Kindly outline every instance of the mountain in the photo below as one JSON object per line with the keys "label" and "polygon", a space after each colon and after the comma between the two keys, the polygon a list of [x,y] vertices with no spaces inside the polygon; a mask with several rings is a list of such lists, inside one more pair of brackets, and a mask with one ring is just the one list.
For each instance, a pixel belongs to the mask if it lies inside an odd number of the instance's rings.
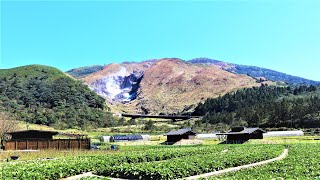
{"label": "mountain", "polygon": [[105,100],[92,91],[85,85],[81,82],[70,77],[56,68],[38,65],[31,65],[10,69],[0,69],[0,111],[4,111],[9,112],[17,116],[18,119],[32,123],[49,125],[61,128],[68,128],[79,127],[84,128],[102,126],[107,126],[111,118],[110,113],[106,112],[109,108],[105,106]]}
{"label": "mountain", "polygon": [[87,76],[98,71],[102,70],[104,66],[96,65],[92,65],[94,66],[88,66],[72,69],[66,72],[67,73],[76,78],[82,78]]}
{"label": "mountain", "polygon": [[186,61],[195,64],[203,64],[212,65],[217,67],[228,71],[231,72],[239,74],[246,74],[252,77],[257,78],[265,78],[272,81],[277,81],[284,82],[289,84],[302,85],[320,85],[320,82],[318,81],[309,80],[304,78],[299,77],[290,75],[272,70],[264,68],[254,66],[240,65],[231,63],[227,63],[225,62],[207,58],[198,58]]}
{"label": "mountain", "polygon": [[262,85],[256,82],[256,80],[246,75],[235,74],[216,67],[205,65],[188,63],[180,59],[172,58],[167,58],[163,59],[134,63],[109,64],[101,70],[91,74],[81,79],[95,92],[106,99],[117,111],[121,111],[134,113],[155,114],[169,114],[190,112],[198,103],[210,97],[216,97],[222,94],[242,88]]}

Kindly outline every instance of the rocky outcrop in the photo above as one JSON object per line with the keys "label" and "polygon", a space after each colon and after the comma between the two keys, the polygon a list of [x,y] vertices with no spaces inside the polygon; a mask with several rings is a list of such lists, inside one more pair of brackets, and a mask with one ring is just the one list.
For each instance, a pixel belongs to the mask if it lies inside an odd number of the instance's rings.
{"label": "rocky outcrop", "polygon": [[[121,102],[126,103],[124,102],[129,102],[135,99],[136,99],[138,93],[139,85],[143,76],[143,72],[136,72],[134,71],[127,76],[127,75],[121,73],[106,77],[95,81],[90,84],[90,88],[98,94],[103,97],[110,101]],[[124,68],[123,71],[125,71]]]}

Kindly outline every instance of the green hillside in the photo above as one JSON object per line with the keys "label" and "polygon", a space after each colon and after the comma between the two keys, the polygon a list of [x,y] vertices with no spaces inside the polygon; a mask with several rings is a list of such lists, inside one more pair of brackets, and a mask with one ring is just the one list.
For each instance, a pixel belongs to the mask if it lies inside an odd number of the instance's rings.
{"label": "green hillside", "polygon": [[320,127],[320,90],[315,86],[283,87],[275,87],[261,86],[237,91],[234,93],[229,93],[221,97],[214,99],[209,99],[197,106],[193,115],[198,115],[205,116],[202,120],[203,123],[212,124],[216,124],[221,123],[233,126],[238,126],[240,125],[254,127],[252,126],[267,127],[277,127],[310,128]]}
{"label": "green hillside", "polygon": [[88,87],[68,76],[58,69],[46,66],[38,65],[31,65],[10,69],[0,70],[0,111],[6,111],[14,115],[19,119],[32,123],[54,126],[60,128],[82,128],[105,127],[111,123],[112,117],[105,105],[104,99],[92,92]]}
{"label": "green hillside", "polygon": [[76,78],[82,78],[87,76],[91,74],[99,71],[103,69],[103,66],[97,65],[92,65],[94,66],[89,66],[81,67],[73,69],[70,70],[65,73],[67,73]]}

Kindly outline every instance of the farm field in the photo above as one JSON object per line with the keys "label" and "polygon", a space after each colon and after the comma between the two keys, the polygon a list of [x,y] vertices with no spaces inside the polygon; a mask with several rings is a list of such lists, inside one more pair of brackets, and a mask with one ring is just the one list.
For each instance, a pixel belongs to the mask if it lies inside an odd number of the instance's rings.
{"label": "farm field", "polygon": [[[140,151],[132,151],[126,150],[111,154],[101,154],[72,157],[65,157],[52,160],[38,160],[22,161],[15,163],[2,163],[0,166],[0,179],[58,179],[92,171],[105,176],[125,177],[129,177],[138,173],[141,178],[150,179],[170,179],[208,172],[229,167],[250,163],[272,158],[280,155],[284,148],[284,145],[221,145],[215,146],[191,146],[187,147],[175,146],[170,146],[169,148],[147,149]],[[152,175],[143,169],[153,171],[158,170]],[[136,166],[141,169],[129,169]],[[174,171],[168,169],[175,167]],[[122,171],[120,167],[124,167]],[[250,149],[249,153],[246,151]],[[192,162],[190,165],[190,159]]]}
{"label": "farm field", "polygon": [[[181,178],[224,169],[230,167],[253,163],[276,157],[282,153],[284,146],[280,145],[274,145],[270,146],[264,145],[249,145],[243,146],[223,145],[221,146],[216,146],[217,149],[210,151],[200,148],[196,153],[191,156],[172,159],[169,161],[134,163],[126,163],[116,166],[98,169],[97,174],[99,175],[116,177],[128,179],[170,179]],[[247,151],[249,147],[250,151]]]}
{"label": "farm field", "polygon": [[[221,176],[217,179],[320,179],[320,143],[314,144],[293,144],[289,145],[289,152],[288,157],[283,160],[279,161],[266,165],[256,168],[246,170],[242,170],[237,172],[225,174],[224,176]],[[216,179],[215,177],[211,179]]]}
{"label": "farm field", "polygon": [[[6,162],[5,157],[9,155],[15,155],[14,151],[5,155],[5,152],[0,153],[2,160],[0,164],[0,179],[58,179],[72,176],[88,172],[92,172],[100,176],[117,178],[132,179],[170,179],[183,178],[247,164],[258,162],[279,156],[286,147],[282,144],[250,144],[250,142],[242,145],[218,145],[170,146],[123,146],[117,151],[106,150],[90,151],[57,151],[51,150],[35,152],[21,152],[19,160]],[[250,169],[229,173],[216,177],[210,179],[315,179],[320,177],[320,143],[317,141],[310,141],[310,143],[293,143],[296,139],[287,145],[289,150],[289,156],[283,160]],[[84,179],[99,179],[96,177],[85,177]],[[50,160],[44,160],[40,158],[54,158]]]}

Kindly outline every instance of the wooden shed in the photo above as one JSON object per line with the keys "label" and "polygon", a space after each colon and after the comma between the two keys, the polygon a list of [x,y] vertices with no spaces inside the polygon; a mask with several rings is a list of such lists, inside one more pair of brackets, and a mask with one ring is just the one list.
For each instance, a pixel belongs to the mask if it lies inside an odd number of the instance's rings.
{"label": "wooden shed", "polygon": [[195,138],[197,134],[197,133],[190,128],[184,128],[186,129],[181,129],[176,131],[172,131],[164,135],[167,136],[167,142],[177,142],[183,139],[195,139]]}
{"label": "wooden shed", "polygon": [[53,136],[60,135],[60,133],[55,131],[28,130],[20,131],[6,133],[12,137],[8,140],[4,144],[3,150],[25,150],[48,149],[90,149],[90,139],[85,136],[85,135],[61,133],[62,136],[66,136],[70,139],[63,138],[65,139],[53,139]]}
{"label": "wooden shed", "polygon": [[265,133],[265,131],[259,128],[255,128],[237,127],[233,127],[229,132],[225,133],[218,133],[217,136],[226,136],[226,141],[229,142],[238,143],[242,143],[249,140],[250,139],[263,139],[263,133]]}

